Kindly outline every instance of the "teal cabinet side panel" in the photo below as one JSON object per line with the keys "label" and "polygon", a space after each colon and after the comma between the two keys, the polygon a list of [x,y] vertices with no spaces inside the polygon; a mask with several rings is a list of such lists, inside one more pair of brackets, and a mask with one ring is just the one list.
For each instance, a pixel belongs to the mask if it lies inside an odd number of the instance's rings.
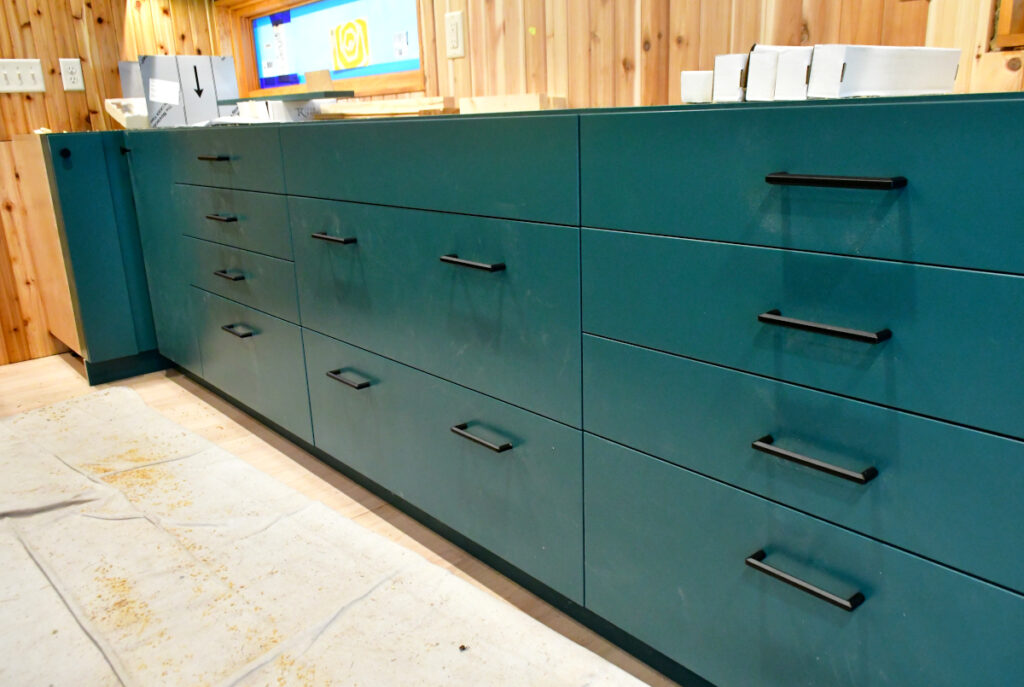
{"label": "teal cabinet side panel", "polygon": [[[1024,522],[1024,443],[733,370],[587,335],[584,339],[584,401],[586,430],[909,550],[1024,593],[1024,576],[1019,553],[1024,547],[1024,529],[1000,527],[993,523]],[[863,485],[754,450],[752,443],[770,434],[776,447],[855,472],[874,468],[878,475]]]}
{"label": "teal cabinet side panel", "polygon": [[[1020,363],[1020,342],[1024,336],[1024,277],[701,241],[585,229],[583,233],[583,328],[592,333],[1017,437],[1024,437],[1024,367]],[[774,310],[789,318],[870,332],[889,329],[892,337],[875,344],[761,322],[758,316]]]}
{"label": "teal cabinet side panel", "polygon": [[281,138],[288,194],[572,225],[579,224],[578,119],[575,115],[534,115],[517,117],[431,118],[313,124],[281,127]]}
{"label": "teal cabinet side panel", "polygon": [[[1010,684],[1024,671],[1024,597],[983,582],[688,471],[585,434],[585,490],[587,607],[716,684],[770,687],[951,687]],[[764,563],[845,599],[860,591],[865,600],[850,613],[748,566],[744,561],[758,550],[765,553]]]}
{"label": "teal cabinet side panel", "polygon": [[55,188],[55,210],[64,248],[70,264],[70,280],[73,300],[84,338],[85,358],[96,363],[140,353],[136,336],[136,326],[118,226],[118,213],[111,190],[102,135],[88,133],[48,135],[44,140],[49,169]]}
{"label": "teal cabinet side panel", "polygon": [[189,371],[202,376],[202,366],[197,337],[198,325],[188,278],[189,271],[183,251],[179,209],[174,204],[172,194],[172,179],[168,162],[176,144],[174,131],[125,132],[130,150],[129,160],[142,249],[158,347],[161,354]]}
{"label": "teal cabinet side panel", "polygon": [[152,311],[149,296],[132,188],[123,132],[113,131],[99,134],[102,138],[113,205],[119,237],[122,261],[134,325],[137,348],[140,352],[152,350],[157,347]]}
{"label": "teal cabinet side panel", "polygon": [[[594,114],[580,116],[584,225],[917,262],[1024,273],[1024,251],[1005,249],[1019,244],[1024,201],[1017,182],[1024,174],[1024,158],[1002,133],[1002,123],[1024,118],[1024,100],[1018,95],[998,101],[942,99],[930,102],[912,99],[907,102],[779,105]],[[778,173],[907,178],[906,188],[890,191],[789,187],[767,184],[764,177]]]}
{"label": "teal cabinet side panel", "polygon": [[[316,446],[571,599],[582,603],[583,589],[581,432],[309,330],[303,330]],[[508,442],[511,449],[499,453],[452,432],[452,427],[462,422],[473,435],[497,445]],[[347,383],[327,376],[330,371],[340,375]]]}

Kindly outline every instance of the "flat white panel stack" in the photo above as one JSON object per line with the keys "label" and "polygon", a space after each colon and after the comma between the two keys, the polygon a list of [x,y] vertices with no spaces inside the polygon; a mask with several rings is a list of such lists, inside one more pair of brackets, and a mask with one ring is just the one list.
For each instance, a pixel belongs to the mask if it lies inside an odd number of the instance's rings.
{"label": "flat white panel stack", "polygon": [[745,92],[746,72],[749,54],[745,53],[736,54],[718,55],[715,60],[713,91],[713,102],[739,102],[744,100]]}
{"label": "flat white panel stack", "polygon": [[835,45],[815,45],[808,89],[808,98],[841,98],[861,96],[904,96],[946,94],[953,92],[960,55],[960,49],[917,47]]}

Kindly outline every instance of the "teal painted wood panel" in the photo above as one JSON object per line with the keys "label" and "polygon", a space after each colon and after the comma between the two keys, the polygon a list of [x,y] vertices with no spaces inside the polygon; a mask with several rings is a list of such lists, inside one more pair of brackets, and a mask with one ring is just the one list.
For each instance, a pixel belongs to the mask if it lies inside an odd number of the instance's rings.
{"label": "teal painted wood panel", "polygon": [[173,202],[171,172],[167,162],[176,146],[178,132],[166,131],[125,132],[125,139],[130,149],[129,160],[142,249],[158,348],[161,354],[182,367],[200,376],[203,372],[197,337],[198,325],[189,283],[189,272],[183,250],[179,207]]}
{"label": "teal painted wood panel", "polygon": [[284,193],[284,182],[278,126],[221,127],[174,131],[175,145],[167,162],[172,165],[174,181],[194,184],[264,192]]}
{"label": "teal painted wood panel", "polygon": [[[594,230],[583,230],[583,328],[588,332],[1018,437],[1024,437],[1024,367],[1019,364],[1020,342],[1024,334],[1024,277],[660,237]],[[867,331],[891,330],[893,338],[875,345],[761,323],[757,315],[775,309],[789,317]]]}
{"label": "teal painted wood panel", "polygon": [[[52,134],[43,139],[55,201],[54,206],[62,244],[67,259],[73,304],[83,338],[84,358],[95,363],[134,355],[140,352],[131,288],[138,284],[130,282],[125,260],[118,223],[127,221],[125,208],[117,208],[112,190],[103,134],[79,133],[75,134]],[[127,245],[128,262],[142,257]],[[138,230],[133,224],[122,228],[126,235]],[[123,203],[125,199],[118,193],[116,200]],[[112,139],[119,134],[113,133],[105,136]]]}
{"label": "teal painted wood panel", "polygon": [[[977,100],[789,107],[725,108],[686,111],[613,113],[581,116],[582,224],[590,226],[1020,273],[1024,272],[1024,252],[1018,250],[1020,217],[1024,216],[1024,199],[1016,183],[1024,174],[1024,159],[1001,131],[1003,123],[1024,118],[1024,98]],[[770,186],[764,175],[782,171],[800,174],[906,177],[908,186],[895,192]]]}
{"label": "teal painted wood panel", "polygon": [[[294,239],[302,325],[566,423],[580,425],[579,230],[575,228],[299,198],[288,199]],[[449,254],[484,263],[505,263],[504,271],[488,272],[441,262],[440,257]],[[314,233],[357,239],[357,243],[343,245],[313,238]]]}
{"label": "teal painted wood panel", "polygon": [[[185,253],[191,269],[191,284],[293,323],[298,323],[298,303],[296,294],[294,264],[288,261],[244,250],[189,237],[184,237]],[[217,273],[225,274],[233,278],[220,277]]]}
{"label": "teal painted wood panel", "polygon": [[524,117],[501,117],[342,122],[282,127],[281,136],[288,194],[574,225],[579,225],[578,118],[574,115],[540,115]]}
{"label": "teal painted wood panel", "polygon": [[[581,432],[305,329],[304,335],[315,440],[317,446],[569,598],[582,603],[582,491]],[[471,423],[467,430],[494,443],[511,442],[511,450],[497,453],[452,433],[450,427],[463,422]],[[328,371],[337,371],[351,383],[370,383],[365,389],[355,389],[327,376]]]}
{"label": "teal painted wood panel", "polygon": [[[952,566],[1024,593],[1024,576],[1018,552],[1024,549],[1024,532],[997,524],[1024,521],[1024,443],[772,380],[588,335],[584,337],[584,422],[586,430]],[[752,442],[771,434],[775,446],[856,472],[874,467],[879,475],[863,485],[770,456],[751,447]]]}
{"label": "teal painted wood panel", "polygon": [[[282,195],[243,191],[231,189],[177,184],[175,188],[175,203],[182,205],[182,231],[187,235],[285,259],[293,259],[287,209],[287,199]],[[231,220],[221,222],[209,216]]]}
{"label": "teal painted wood panel", "polygon": [[[1008,684],[1024,669],[1020,641],[1024,628],[1024,598],[755,496],[585,434],[586,606],[717,685],[780,687],[947,686]],[[849,613],[747,566],[743,561],[760,549],[766,551],[765,563],[844,598],[861,591],[866,600]]]}
{"label": "teal painted wood panel", "polygon": [[[207,381],[242,403],[306,441],[313,442],[301,333],[298,326],[194,287],[192,292],[201,325],[199,339],[202,353],[204,376]],[[251,332],[251,336],[241,338],[221,328],[234,325],[239,333]]]}

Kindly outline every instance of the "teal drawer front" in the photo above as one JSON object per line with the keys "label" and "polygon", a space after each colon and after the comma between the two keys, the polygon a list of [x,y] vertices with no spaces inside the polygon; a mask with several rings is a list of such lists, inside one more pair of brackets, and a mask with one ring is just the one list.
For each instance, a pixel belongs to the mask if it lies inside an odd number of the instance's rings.
{"label": "teal drawer front", "polygon": [[[1024,253],[1018,249],[1020,216],[1024,215],[1024,196],[1017,191],[1017,180],[1024,176],[1024,156],[1000,134],[1000,122],[1020,120],[1024,114],[1024,98],[997,102],[948,102],[718,109],[656,113],[581,115],[582,224],[589,226],[628,230],[1020,273],[1024,272]],[[906,177],[907,187],[892,191],[789,187],[766,184],[765,175],[782,171],[794,174]]]}
{"label": "teal drawer front", "polygon": [[[200,343],[203,361],[204,377],[208,382],[257,412],[306,441],[313,442],[301,334],[298,326],[198,289],[193,290],[201,326]],[[230,327],[235,333],[223,330],[224,325]]]}
{"label": "teal drawer front", "polygon": [[[580,421],[579,306],[579,229],[310,199],[288,199],[293,231],[302,325],[577,427]],[[440,261],[441,256],[453,254],[464,260],[505,264],[504,270],[490,272]],[[313,238],[312,233],[357,240],[345,245]]]}
{"label": "teal drawer front", "polygon": [[[315,445],[576,602],[582,602],[582,473],[580,432],[316,333],[304,330]],[[468,422],[467,432],[496,444],[511,442],[512,449],[498,453],[451,432],[451,426]],[[328,371],[337,373],[352,385],[369,384],[358,389],[327,376]]]}
{"label": "teal drawer front", "polygon": [[294,266],[292,262],[219,244],[183,236],[191,274],[192,284],[291,322],[298,322],[298,308],[295,284]]}
{"label": "teal drawer front", "polygon": [[[1024,443],[711,365],[585,335],[584,340],[584,401],[586,430],[869,535],[1000,584],[1024,592],[1024,575],[1018,554],[1024,547],[1024,532],[995,524],[1024,521]],[[864,484],[781,459],[752,448],[752,443],[770,434],[774,446],[860,474],[873,467],[878,475]]]}
{"label": "teal drawer front", "polygon": [[572,115],[542,115],[521,117],[456,118],[310,124],[281,128],[288,194],[575,225],[579,224],[578,119]]}
{"label": "teal drawer front", "polygon": [[[583,325],[586,332],[687,356],[1018,437],[1024,436],[1024,366],[1019,365],[1019,345],[1024,333],[1024,278],[1020,277],[779,250],[593,230],[583,230]],[[758,317],[774,309],[791,318],[873,332],[891,329],[891,339],[873,344],[764,323]]]}
{"label": "teal drawer front", "polygon": [[198,375],[203,375],[197,336],[198,326],[189,284],[178,210],[172,203],[172,186],[166,163],[174,147],[174,132],[156,132],[139,133],[126,132],[126,141],[131,149],[129,160],[142,251],[158,350],[169,360]]}
{"label": "teal drawer front", "polygon": [[[1010,684],[1024,669],[1020,638],[1024,632],[1024,598],[709,479],[587,435],[585,439],[585,490],[587,607],[718,685],[780,687],[949,686]],[[849,613],[746,565],[745,559],[761,549],[766,555],[762,562],[845,599],[862,592],[864,603]]]}
{"label": "teal drawer front", "polygon": [[289,228],[286,197],[279,195],[218,188],[177,184],[175,188],[175,202],[181,206],[184,222],[180,229],[187,235],[285,259],[292,259],[291,237]]}
{"label": "teal drawer front", "polygon": [[284,185],[279,134],[279,128],[275,126],[201,129],[175,132],[175,145],[171,157],[174,181],[192,184],[277,193],[284,193]]}

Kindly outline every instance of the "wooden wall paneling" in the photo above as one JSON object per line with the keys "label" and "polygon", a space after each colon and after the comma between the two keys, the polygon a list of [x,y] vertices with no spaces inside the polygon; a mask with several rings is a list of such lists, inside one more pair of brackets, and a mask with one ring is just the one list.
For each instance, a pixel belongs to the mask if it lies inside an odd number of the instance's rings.
{"label": "wooden wall paneling", "polygon": [[[567,86],[568,107],[573,108],[589,107],[590,103],[590,72],[592,41],[589,29],[590,25],[590,8],[588,2],[579,1],[569,3],[567,14],[567,53],[568,57]],[[579,30],[581,26],[589,27],[587,31]]]}
{"label": "wooden wall paneling", "polygon": [[1024,70],[1021,65],[1024,60],[1024,51],[1002,51],[985,53],[979,57],[973,70],[972,87],[972,92],[994,92],[1022,90],[1024,86]]}
{"label": "wooden wall paneling", "polygon": [[56,130],[71,130],[71,123],[59,73],[55,42],[50,22],[49,8],[44,5],[45,0],[13,0],[15,6],[26,5],[28,10],[28,38],[26,45],[34,45],[34,54],[30,56],[40,59],[46,88],[46,93],[26,94],[24,97],[42,100],[46,115],[45,122],[37,126],[47,126]]}
{"label": "wooden wall paneling", "polygon": [[737,53],[749,51],[754,44],[762,41],[762,22],[766,3],[765,0],[732,0],[730,30],[730,52]]}
{"label": "wooden wall paneling", "polygon": [[545,17],[545,53],[546,85],[544,92],[550,95],[567,98],[569,89],[568,83],[569,75],[568,52],[568,10],[566,2],[556,2],[548,1],[544,3]]}
{"label": "wooden wall paneling", "polygon": [[[108,98],[117,98],[122,96],[118,64],[121,57],[121,47],[122,41],[120,37],[123,33],[119,32],[114,17],[123,17],[123,11],[120,5],[120,0],[88,0],[92,13],[91,23],[82,25],[81,29],[92,34],[91,44],[95,49],[91,68],[97,73],[100,92],[99,104],[106,130],[118,127],[104,110],[103,101]],[[135,59],[134,53],[131,59]]]}
{"label": "wooden wall paneling", "polygon": [[[973,86],[972,73],[975,65],[986,52],[991,34],[994,0],[930,0],[925,44],[930,46],[959,48],[962,52],[956,83],[956,92],[969,92]],[[979,84],[979,88],[985,88]]]}
{"label": "wooden wall paneling", "polygon": [[700,69],[700,49],[699,37],[701,6],[700,0],[673,0],[670,4],[669,23],[669,63],[668,67],[669,97],[668,104],[675,104],[681,102],[680,87],[680,71]]}
{"label": "wooden wall paneling", "polygon": [[639,18],[638,14],[641,4],[630,0],[614,0],[614,45],[615,57],[611,72],[614,77],[614,88],[613,105],[618,106],[629,106],[637,104],[640,99],[640,80],[637,76],[637,68],[639,61]]}
{"label": "wooden wall paneling", "polygon": [[842,14],[841,12],[839,42],[843,43],[877,45],[881,43],[882,29],[882,19],[884,8],[884,0],[842,0]]}
{"label": "wooden wall paneling", "polygon": [[840,3],[833,0],[821,0],[817,2],[810,2],[798,0],[764,0],[763,24],[761,40],[764,44],[787,45],[808,45],[811,22],[817,23],[821,16],[813,13],[818,12],[822,15],[835,17],[836,40],[838,36],[838,24]]}
{"label": "wooden wall paneling", "polygon": [[669,103],[669,53],[670,33],[669,28],[670,0],[642,0],[640,4],[640,105],[656,105]]}
{"label": "wooden wall paneling", "polygon": [[925,43],[929,5],[929,0],[884,0],[881,41],[883,45],[919,46]]}
{"label": "wooden wall paneling", "polygon": [[64,15],[70,19],[71,29],[69,39],[61,49],[71,49],[70,53],[61,53],[66,57],[78,56],[81,62],[83,81],[85,85],[84,92],[68,92],[69,104],[69,112],[77,112],[70,102],[71,95],[77,95],[84,103],[86,111],[81,130],[104,130],[108,128],[103,101],[106,94],[105,84],[101,85],[102,71],[98,47],[93,31],[95,20],[92,0],[66,0],[71,12]]}
{"label": "wooden wall paneling", "polygon": [[[488,3],[483,0],[466,0],[466,20],[467,50],[466,57],[460,59],[469,63],[471,75],[471,95],[476,96],[491,95],[494,88],[492,79],[493,74],[487,67],[490,52],[495,48],[489,44],[488,23],[485,8]],[[438,7],[438,35],[443,36],[444,26],[444,7]],[[452,63],[459,60],[444,60],[449,69]],[[447,0],[435,0],[435,4],[444,4]],[[443,41],[438,41],[441,50],[444,50]],[[452,95],[451,91],[442,93],[446,95]]]}
{"label": "wooden wall paneling", "polygon": [[[89,99],[96,96],[96,83],[88,57],[80,52],[77,40],[77,23],[72,16],[81,16],[84,7],[83,0],[46,0],[50,14],[49,19],[54,39],[55,52],[53,66],[55,79],[58,85],[57,94],[63,94],[72,131],[88,131],[94,129]],[[86,87],[86,91],[64,91],[58,62],[61,57],[67,58],[79,57],[82,61],[82,76]],[[99,119],[98,127],[103,128],[101,112],[103,107],[96,107],[95,112]]]}
{"label": "wooden wall paneling", "polygon": [[446,55],[443,26],[441,31],[436,33],[441,39],[432,38],[439,46],[440,50],[438,59],[444,61],[445,70],[441,70],[441,63],[437,64],[439,73],[446,73],[449,94],[455,97],[472,95],[473,87],[470,61],[468,57],[470,49],[470,40],[468,28],[464,23],[469,21],[468,5],[467,0],[433,0],[435,5],[441,4],[451,8],[450,11],[463,11],[465,48],[467,57],[454,59],[448,59]]}
{"label": "wooden wall paneling", "polygon": [[727,0],[703,0],[700,4],[700,28],[697,37],[699,44],[699,70],[713,70],[715,55],[730,53],[731,27],[731,3]]}
{"label": "wooden wall paneling", "polygon": [[526,85],[525,38],[526,34],[524,22],[524,0],[495,0],[495,6],[500,12],[495,18],[495,22],[504,38],[504,62],[505,82],[501,94],[517,94],[525,92]]}
{"label": "wooden wall paneling", "polygon": [[[0,94],[0,140],[6,140],[11,138],[12,132],[27,130],[27,121],[21,95],[15,94]],[[13,16],[13,6],[9,3],[3,1],[0,5],[0,25],[4,27],[0,31],[0,55],[6,57],[21,54],[15,49],[13,38],[18,35]]]}
{"label": "wooden wall paneling", "polygon": [[523,12],[523,33],[525,77],[523,93],[547,93],[547,70],[546,55],[547,41],[545,0],[522,0]]}
{"label": "wooden wall paneling", "polygon": [[589,0],[590,38],[590,46],[589,107],[612,107],[615,103],[615,72],[612,66],[616,62],[615,41],[615,0]]}
{"label": "wooden wall paneling", "polygon": [[424,73],[424,92],[432,97],[439,95],[438,74],[438,48],[433,30],[435,6],[433,0],[418,0],[420,56]]}
{"label": "wooden wall paneling", "polygon": [[826,44],[839,43],[841,11],[841,3],[834,0],[803,0],[802,5],[804,36],[801,41],[801,45]]}

